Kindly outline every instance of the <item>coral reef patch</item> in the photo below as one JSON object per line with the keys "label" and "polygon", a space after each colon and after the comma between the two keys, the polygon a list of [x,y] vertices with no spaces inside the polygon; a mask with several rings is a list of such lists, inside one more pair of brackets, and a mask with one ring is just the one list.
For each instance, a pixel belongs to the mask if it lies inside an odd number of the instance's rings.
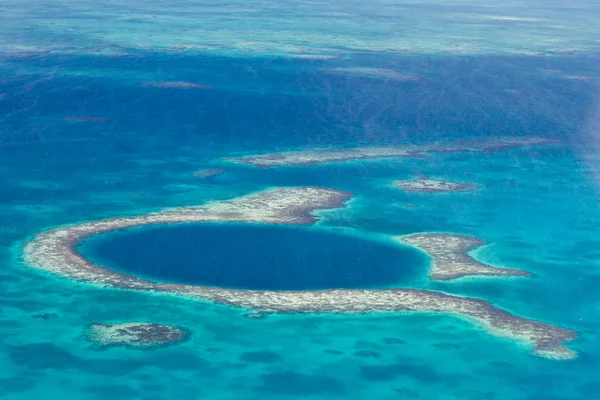
{"label": "coral reef patch", "polygon": [[130,322],[129,323],[109,324],[105,324],[97,323],[91,324],[88,337],[91,342],[104,346],[125,346],[130,347],[145,348],[177,343],[186,340],[190,334],[185,329],[178,327],[152,323]]}
{"label": "coral reef patch", "polygon": [[429,275],[431,279],[438,280],[447,280],[470,276],[480,276],[484,275],[493,276],[531,276],[530,273],[522,270],[509,268],[500,268],[487,265],[476,260],[468,254],[469,251],[487,244],[482,240],[474,237],[439,233],[425,233],[394,237],[396,241],[415,247],[425,252],[433,259]]}

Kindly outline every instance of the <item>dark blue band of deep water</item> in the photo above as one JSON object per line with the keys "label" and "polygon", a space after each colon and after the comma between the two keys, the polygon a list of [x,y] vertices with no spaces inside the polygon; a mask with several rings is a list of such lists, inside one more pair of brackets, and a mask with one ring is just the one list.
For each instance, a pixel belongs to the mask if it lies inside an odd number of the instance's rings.
{"label": "dark blue band of deep water", "polygon": [[368,288],[389,287],[410,282],[424,269],[424,257],[414,250],[399,246],[321,230],[293,227],[231,224],[188,224],[184,225],[166,225],[135,228],[103,234],[89,239],[80,245],[79,250],[83,255],[100,265],[123,273],[161,282],[169,282],[246,289],[269,290],[309,290],[333,288]]}

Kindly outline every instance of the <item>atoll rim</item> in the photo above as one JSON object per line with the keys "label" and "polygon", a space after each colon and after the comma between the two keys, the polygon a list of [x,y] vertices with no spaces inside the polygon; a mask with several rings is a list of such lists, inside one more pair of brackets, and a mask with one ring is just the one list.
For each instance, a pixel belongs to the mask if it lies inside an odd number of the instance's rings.
{"label": "atoll rim", "polygon": [[[87,237],[129,227],[158,224],[194,222],[256,222],[276,224],[310,224],[316,220],[311,213],[315,210],[341,207],[351,194],[317,186],[292,188],[277,188],[230,200],[210,203],[204,206],[188,207],[143,215],[138,217],[116,218],[57,228],[41,233],[24,246],[24,260],[33,267],[77,280],[118,288],[170,293],[236,307],[262,312],[299,313],[338,313],[343,314],[397,312],[444,313],[474,320],[487,327],[488,332],[502,336],[513,337],[531,344],[538,355],[555,358],[572,358],[577,355],[562,344],[576,337],[576,332],[512,315],[482,300],[452,295],[435,291],[411,289],[395,289],[373,290],[341,289],[310,291],[279,291],[241,290],[168,283],[156,283],[100,267],[78,253],[75,246]],[[460,268],[474,268],[480,272],[486,269],[465,257],[464,251],[481,242],[460,238],[423,235],[413,241],[443,262],[436,268],[442,271],[449,269],[443,263],[447,261],[451,264],[458,260],[464,264]],[[450,246],[450,250],[440,250],[445,244]]]}

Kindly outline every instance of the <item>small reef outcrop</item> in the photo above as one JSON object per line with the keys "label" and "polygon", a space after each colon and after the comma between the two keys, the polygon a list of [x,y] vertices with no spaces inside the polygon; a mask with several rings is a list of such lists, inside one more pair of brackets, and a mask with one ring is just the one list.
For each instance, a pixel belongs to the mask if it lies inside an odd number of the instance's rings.
{"label": "small reef outcrop", "polygon": [[194,176],[202,178],[207,178],[224,174],[227,171],[223,169],[205,169],[207,170],[202,170],[194,172]]}
{"label": "small reef outcrop", "polygon": [[122,346],[138,348],[147,348],[179,343],[188,339],[190,333],[185,329],[180,327],[141,322],[127,322],[129,323],[110,324],[94,323],[90,325],[89,330],[88,338],[90,342],[103,346]]}
{"label": "small reef outcrop", "polygon": [[431,179],[423,177],[423,178],[408,180],[400,180],[394,181],[392,185],[397,188],[407,192],[420,193],[444,193],[463,192],[475,190],[479,188],[477,184],[453,182],[437,179]]}

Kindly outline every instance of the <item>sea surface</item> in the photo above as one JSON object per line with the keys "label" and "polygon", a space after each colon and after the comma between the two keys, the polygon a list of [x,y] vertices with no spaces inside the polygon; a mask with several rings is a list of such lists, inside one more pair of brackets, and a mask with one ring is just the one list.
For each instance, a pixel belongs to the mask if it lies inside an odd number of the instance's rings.
{"label": "sea surface", "polygon": [[[368,399],[537,400],[600,399],[600,105],[600,4],[594,1],[452,2],[443,0],[358,2],[260,1],[205,2],[192,0],[131,2],[93,1],[0,0],[0,399],[181,399]],[[98,287],[37,271],[22,261],[22,246],[39,232],[57,226],[132,215],[232,198],[274,186],[326,186],[355,194],[343,208],[318,212],[319,222],[311,227],[279,227],[218,224],[138,228],[94,237],[82,245],[84,253],[118,270],[159,280],[257,289],[291,289],[412,287],[480,298],[512,313],[577,331],[579,338],[567,345],[579,354],[573,361],[537,358],[524,343],[494,336],[472,322],[451,316],[419,314],[337,315],[276,315],[251,320],[244,310],[171,296]],[[463,153],[265,169],[226,162],[225,157],[317,148],[403,145],[506,136],[536,136],[554,139],[560,144],[484,154]],[[531,271],[532,278],[471,278],[438,283],[427,279],[428,258],[415,250],[390,244],[389,236],[426,232],[444,232],[475,236],[489,243],[471,254],[483,263]],[[140,321],[186,327],[192,334],[184,343],[148,350],[91,345],[87,336],[89,324]],[[407,193],[393,187],[392,181],[424,176],[481,185],[477,191],[445,194]],[[391,70],[403,75],[363,74],[359,68]],[[210,178],[193,175],[208,168],[226,171]],[[195,87],[170,87],[159,82],[189,82]]]}

